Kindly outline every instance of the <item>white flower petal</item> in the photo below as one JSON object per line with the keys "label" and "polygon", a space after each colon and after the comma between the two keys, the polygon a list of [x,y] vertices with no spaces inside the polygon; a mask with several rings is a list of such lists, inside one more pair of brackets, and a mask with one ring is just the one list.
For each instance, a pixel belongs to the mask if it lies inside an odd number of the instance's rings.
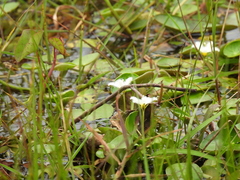
{"label": "white flower petal", "polygon": [[142,106],[142,105],[146,105],[151,103],[157,100],[157,98],[156,97],[150,98],[152,97],[143,96],[141,97],[143,98],[139,99],[133,96],[130,98],[132,101],[132,102],[138,104]]}
{"label": "white flower petal", "polygon": [[112,82],[108,83],[109,86],[113,86],[119,88],[121,88],[123,86],[131,84],[131,83],[133,79],[134,78],[130,77],[129,78],[125,80],[123,79],[119,79],[114,82]]}
{"label": "white flower petal", "polygon": [[194,48],[196,47],[201,53],[206,54],[213,51],[213,49],[216,51],[220,51],[219,48],[215,47],[213,47],[213,43],[212,41],[200,42],[202,41],[197,41],[194,43],[195,45],[196,46],[192,45],[193,49]]}

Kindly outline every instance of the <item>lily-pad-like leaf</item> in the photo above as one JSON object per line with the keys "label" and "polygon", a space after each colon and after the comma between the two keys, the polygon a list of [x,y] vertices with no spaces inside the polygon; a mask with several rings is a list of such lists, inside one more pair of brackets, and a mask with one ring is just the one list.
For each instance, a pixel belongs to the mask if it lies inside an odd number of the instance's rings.
{"label": "lily-pad-like leaf", "polygon": [[224,46],[223,53],[224,55],[231,58],[231,57],[235,57],[240,55],[240,39],[238,39],[233,41],[232,41],[228,43]]}
{"label": "lily-pad-like leaf", "polygon": [[[113,111],[114,113],[114,109],[111,105],[107,104],[106,104],[102,105],[102,106],[98,108],[89,115],[84,118],[84,120],[93,121],[93,120],[102,119],[108,119],[111,115],[112,117]],[[82,104],[82,109],[73,109],[72,112],[72,118],[74,119],[81,115],[84,111],[85,110],[87,110],[93,106],[95,104]]]}
{"label": "lily-pad-like leaf", "polygon": [[113,112],[114,112],[114,108],[110,105],[109,104],[105,104],[103,105],[94,111],[89,115],[85,118],[86,120],[90,121],[98,119],[107,119],[112,116]]}
{"label": "lily-pad-like leaf", "polygon": [[[109,143],[108,144],[109,148],[114,149],[126,149],[126,143],[125,143],[123,135],[120,135],[115,138]],[[130,136],[128,140],[130,140],[131,142],[131,140]]]}
{"label": "lily-pad-like leaf", "polygon": [[33,147],[32,148],[33,151],[37,150],[36,151],[36,153],[42,153],[46,154],[44,153],[48,154],[55,151],[55,145],[53,144],[44,144],[43,146],[39,144],[36,146],[36,148],[35,150],[35,147]]}
{"label": "lily-pad-like leaf", "polygon": [[80,63],[81,63],[80,65],[85,66],[86,66],[94,62],[95,61],[100,57],[99,53],[94,53],[90,54],[83,56],[81,62],[79,58],[74,60],[74,61],[71,62],[75,64],[75,65],[79,66],[79,64]]}
{"label": "lily-pad-like leaf", "polygon": [[[198,93],[193,93],[188,96],[190,97],[188,97],[191,104],[196,104],[200,102],[201,103],[209,101],[212,101],[214,96],[215,95],[211,92],[207,92],[204,96],[204,93],[202,92],[196,92]],[[187,104],[186,100],[187,101],[185,97],[181,97],[181,103],[183,104]]]}
{"label": "lily-pad-like leaf", "polygon": [[166,68],[178,66],[180,65],[180,59],[178,58],[160,58],[162,59],[158,60],[157,64],[159,67]]}
{"label": "lily-pad-like leaf", "polygon": [[165,14],[161,14],[156,16],[155,15],[155,20],[167,27],[180,31],[184,31],[188,29],[189,29],[189,25],[184,23],[183,19],[180,17],[176,16],[172,16]]}
{"label": "lily-pad-like leaf", "polygon": [[[186,179],[187,168],[187,164],[185,163],[176,163],[171,165],[166,168],[166,173],[168,177],[169,180],[180,179]],[[203,177],[203,172],[201,168],[196,164],[192,163],[191,167],[192,169],[192,180],[201,180]]]}
{"label": "lily-pad-like leaf", "polygon": [[[201,32],[207,28],[208,29],[212,28],[212,24],[207,21],[207,19],[196,20],[188,19],[187,19],[184,21],[182,17],[165,14],[160,14],[156,16],[155,15],[155,20],[165,26],[174,30],[180,31],[183,32],[187,31],[187,30],[191,32]],[[217,29],[221,29],[221,25],[218,24],[216,27]]]}
{"label": "lily-pad-like leaf", "polygon": [[23,30],[21,37],[20,37],[17,45],[15,49],[15,57],[18,62],[22,60],[23,58],[31,53],[36,52],[38,49],[38,45],[42,38],[43,31],[41,30],[37,30],[25,29],[27,30]]}
{"label": "lily-pad-like leaf", "polygon": [[154,72],[150,71],[149,71],[145,73],[136,78],[135,81],[137,84],[147,83],[152,80],[153,80],[154,74]]}
{"label": "lily-pad-like leaf", "polygon": [[115,129],[108,127],[98,127],[98,129],[102,132],[100,133],[104,134],[104,138],[103,136],[104,139],[107,143],[112,141],[113,139],[122,134],[121,132]]}
{"label": "lily-pad-like leaf", "polygon": [[139,19],[141,20],[137,20],[132,23],[129,27],[132,31],[145,28],[147,24],[148,20],[146,19]]}
{"label": "lily-pad-like leaf", "polygon": [[57,37],[51,37],[53,38],[49,38],[49,43],[61,53],[64,57],[69,56],[69,54],[67,53],[65,48],[64,45],[63,41],[59,38]]}
{"label": "lily-pad-like leaf", "polygon": [[[0,7],[1,5],[0,12],[0,17],[4,15],[4,12],[7,13],[8,13],[14,10],[19,6],[19,2],[9,2],[7,3],[1,4]],[[4,11],[1,10],[3,9]]]}

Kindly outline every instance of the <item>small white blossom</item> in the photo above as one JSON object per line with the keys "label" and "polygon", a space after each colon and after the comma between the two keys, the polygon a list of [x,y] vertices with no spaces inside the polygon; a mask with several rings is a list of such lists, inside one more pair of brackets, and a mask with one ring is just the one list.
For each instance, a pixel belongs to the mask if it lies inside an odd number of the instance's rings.
{"label": "small white blossom", "polygon": [[204,55],[204,56],[213,51],[213,47],[214,49],[216,51],[220,51],[218,47],[216,47],[214,48],[213,45],[212,41],[200,42],[202,41],[198,41],[194,43],[195,45],[196,46],[192,45],[193,48],[197,47],[195,48],[199,49],[200,53]]}
{"label": "small white blossom", "polygon": [[133,79],[134,78],[130,77],[125,80],[123,79],[119,79],[114,82],[111,82],[107,85],[112,86],[119,88],[123,87],[123,86],[131,84],[131,83]]}
{"label": "small white blossom", "polygon": [[157,101],[157,98],[155,97],[151,97],[153,98],[145,96],[144,97],[143,95],[141,99],[137,98],[133,96],[129,98],[133,101],[131,102],[138,104],[142,106],[145,106],[155,101]]}

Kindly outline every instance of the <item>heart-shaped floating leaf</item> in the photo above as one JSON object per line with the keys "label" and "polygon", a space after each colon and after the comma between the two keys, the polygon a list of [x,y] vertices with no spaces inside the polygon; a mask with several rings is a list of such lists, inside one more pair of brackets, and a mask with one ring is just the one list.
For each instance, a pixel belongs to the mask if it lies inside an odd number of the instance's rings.
{"label": "heart-shaped floating leaf", "polygon": [[[19,6],[19,2],[10,2],[0,5],[1,6],[0,11],[0,17],[4,15],[4,12],[7,13],[11,12],[12,11],[18,7]],[[1,10],[3,9],[4,11]]]}
{"label": "heart-shaped floating leaf", "polygon": [[[170,15],[168,14],[160,14],[156,16],[155,15],[155,20],[165,26],[172,29],[183,32],[187,31],[187,30],[191,32],[201,32],[207,28],[209,28],[208,29],[212,27],[212,24],[208,23],[207,19],[196,20],[188,19],[187,19],[184,21],[182,17]],[[218,27],[216,28],[221,28],[221,26],[217,25]]]}
{"label": "heart-shaped floating leaf", "polygon": [[181,103],[183,104],[187,104],[188,102],[189,100],[191,104],[196,104],[200,102],[200,103],[210,101],[212,101],[214,97],[214,94],[212,92],[208,92],[205,94],[201,92],[199,92],[195,93],[190,94],[189,98],[188,96],[189,99],[186,99],[186,97],[181,97]]}
{"label": "heart-shaped floating leaf", "polygon": [[65,48],[64,45],[63,41],[59,38],[57,37],[51,37],[53,38],[49,38],[49,43],[61,53],[64,57],[69,56],[69,54],[67,53]]}
{"label": "heart-shaped floating leaf", "polygon": [[224,46],[223,53],[224,55],[231,58],[231,57],[235,57],[240,55],[240,39],[238,39],[233,41],[232,41],[228,43]]}
{"label": "heart-shaped floating leaf", "polygon": [[[168,179],[186,179],[187,171],[187,167],[188,169],[187,163],[176,163],[171,165],[166,168],[166,173],[168,177]],[[192,180],[199,180],[203,178],[203,172],[201,168],[196,164],[192,163],[190,168],[193,170],[191,170],[192,174]]]}
{"label": "heart-shaped floating leaf", "polygon": [[37,30],[25,29],[27,30],[23,30],[21,37],[20,37],[16,47],[15,50],[15,57],[18,62],[22,60],[23,58],[31,53],[36,52],[38,49],[38,45],[40,41],[42,38],[43,31],[41,30]]}
{"label": "heart-shaped floating leaf", "polygon": [[113,139],[122,134],[121,132],[115,129],[108,127],[98,127],[98,129],[102,132],[100,133],[104,134],[104,139],[107,143],[112,141]]}
{"label": "heart-shaped floating leaf", "polygon": [[[109,148],[114,149],[126,149],[126,144],[124,138],[124,136],[122,135],[120,135],[115,138],[109,143],[108,144]],[[131,141],[132,141],[131,137],[129,137],[128,140]]]}
{"label": "heart-shaped floating leaf", "polygon": [[178,58],[160,58],[162,59],[158,60],[157,65],[160,67],[164,68],[175,67],[180,65],[180,59]]}
{"label": "heart-shaped floating leaf", "polygon": [[76,59],[73,61],[71,62],[78,66],[80,65],[85,66],[86,66],[94,62],[100,57],[99,53],[90,53],[92,54],[88,54],[82,57],[82,59]]}

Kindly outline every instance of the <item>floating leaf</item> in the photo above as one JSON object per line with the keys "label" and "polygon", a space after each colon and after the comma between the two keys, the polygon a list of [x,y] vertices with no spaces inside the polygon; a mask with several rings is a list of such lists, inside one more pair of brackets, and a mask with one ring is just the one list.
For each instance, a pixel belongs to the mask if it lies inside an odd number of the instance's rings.
{"label": "floating leaf", "polygon": [[149,71],[145,73],[136,78],[135,81],[137,84],[147,83],[151,81],[152,79],[153,81],[154,73],[155,72]]}
{"label": "floating leaf", "polygon": [[224,46],[223,53],[224,55],[230,58],[233,57],[239,56],[240,54],[240,39],[236,40],[235,40],[228,43]]}
{"label": "floating leaf", "polygon": [[118,136],[122,134],[121,132],[115,129],[108,127],[99,127],[98,129],[100,130],[103,135],[104,133],[104,139],[107,143],[111,141]]}
{"label": "floating leaf", "polygon": [[110,105],[109,104],[106,104],[102,105],[102,106],[98,108],[85,118],[86,120],[90,121],[98,119],[107,119],[112,116],[113,112],[114,112],[114,108]]}
{"label": "floating leaf", "polygon": [[15,56],[15,57],[18,62],[22,60],[23,58],[31,53],[36,52],[38,49],[38,45],[40,42],[40,41],[42,38],[43,31],[41,30],[37,30],[25,29],[27,30],[23,30],[22,34],[18,42],[14,52]]}
{"label": "floating leaf", "polygon": [[[109,148],[114,149],[126,149],[126,143],[125,143],[123,135],[120,135],[115,138],[109,143],[108,144]],[[130,139],[131,138],[127,139],[130,140]]]}
{"label": "floating leaf", "polygon": [[73,63],[78,66],[79,66],[79,64],[80,62],[82,66],[86,66],[92,63],[97,60],[100,56],[99,53],[93,53],[83,56],[81,60],[79,58],[74,60],[74,61],[71,62]]}
{"label": "floating leaf", "polygon": [[[19,2],[10,2],[0,5],[1,6],[0,11],[0,17],[4,15],[6,13],[8,13],[14,10],[19,6]],[[2,11],[3,8],[4,11]]]}
{"label": "floating leaf", "polygon": [[[187,171],[187,163],[176,163],[171,165],[166,168],[166,173],[168,177],[168,179],[186,179]],[[196,164],[192,163],[190,167],[192,170],[191,169],[192,175],[192,179],[190,180],[199,180],[203,179],[203,172],[200,167]]]}
{"label": "floating leaf", "polygon": [[129,27],[132,31],[145,28],[147,24],[148,20],[146,19],[139,19],[141,20],[137,20],[132,23]]}
{"label": "floating leaf", "polygon": [[55,145],[53,144],[43,144],[43,146],[39,144],[36,145],[36,149],[35,150],[35,147],[32,147],[32,150],[35,151],[36,150],[36,153],[43,153],[46,154],[44,153],[48,154],[52,152],[55,152]]}
{"label": "floating leaf", "polygon": [[65,57],[70,55],[67,53],[65,48],[64,45],[63,41],[59,38],[57,37],[51,37],[53,38],[49,38],[49,43],[63,55]]}
{"label": "floating leaf", "polygon": [[159,67],[166,68],[178,66],[180,65],[180,59],[176,58],[160,58],[162,59],[158,60],[157,64]]}
{"label": "floating leaf", "polygon": [[198,93],[191,93],[188,98],[190,99],[186,100],[186,98],[187,97],[181,97],[181,100],[182,104],[187,104],[187,102],[185,102],[189,100],[191,104],[196,104],[200,102],[200,103],[204,102],[211,101],[213,100],[214,94],[211,92],[207,92],[204,96],[204,93],[200,92],[196,92]]}

